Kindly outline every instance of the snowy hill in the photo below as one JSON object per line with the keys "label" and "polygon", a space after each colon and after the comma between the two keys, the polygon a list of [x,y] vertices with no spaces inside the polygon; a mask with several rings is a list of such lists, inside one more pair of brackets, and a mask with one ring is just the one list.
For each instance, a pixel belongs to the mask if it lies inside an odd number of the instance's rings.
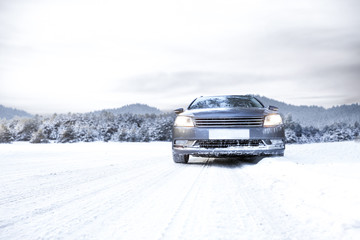
{"label": "snowy hill", "polygon": [[31,117],[32,115],[22,110],[15,109],[13,108],[9,108],[2,105],[0,105],[0,119],[3,118],[7,119],[11,119],[17,116],[20,117]]}
{"label": "snowy hill", "polygon": [[353,124],[356,122],[360,122],[360,105],[358,104],[345,105],[337,106],[327,109],[317,106],[297,106],[289,104],[272,99],[261,96],[256,96],[259,100],[263,102],[266,106],[271,105],[279,107],[279,112],[285,116],[291,114],[294,121],[299,122],[303,126],[312,126],[320,128],[335,123],[343,122],[344,123]]}
{"label": "snowy hill", "polygon": [[119,108],[107,109],[96,111],[94,112],[97,113],[104,111],[111,112],[115,114],[122,114],[126,113],[137,114],[161,114],[162,112],[158,109],[154,107],[149,106],[145,104],[141,104],[137,103],[136,104],[132,104],[123,106]]}

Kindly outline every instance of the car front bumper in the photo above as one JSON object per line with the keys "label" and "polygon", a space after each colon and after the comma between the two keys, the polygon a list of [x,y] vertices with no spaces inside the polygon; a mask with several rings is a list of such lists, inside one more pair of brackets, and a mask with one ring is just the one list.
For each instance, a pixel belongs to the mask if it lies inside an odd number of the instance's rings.
{"label": "car front bumper", "polygon": [[[173,127],[173,139],[172,144],[173,152],[177,154],[187,154],[195,156],[226,156],[249,155],[284,155],[285,144],[284,129],[283,124],[275,127],[269,127],[239,128],[234,128],[235,132],[240,129],[248,131],[246,137],[240,135],[237,140],[236,136],[231,136],[231,140],[227,140],[226,136],[219,139],[211,138],[211,132],[214,128],[182,127]],[[199,144],[199,142],[209,143],[210,147]],[[233,143],[228,146],[225,145],[229,142]],[[225,131],[229,131],[229,128],[224,128]],[[215,143],[221,143],[218,147]],[[255,142],[258,144],[253,144]]]}

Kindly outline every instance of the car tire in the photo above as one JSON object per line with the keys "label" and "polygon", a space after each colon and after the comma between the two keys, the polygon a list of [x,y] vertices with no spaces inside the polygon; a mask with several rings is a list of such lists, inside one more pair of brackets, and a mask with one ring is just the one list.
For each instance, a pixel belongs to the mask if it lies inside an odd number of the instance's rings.
{"label": "car tire", "polygon": [[176,163],[181,163],[185,164],[188,163],[189,159],[189,155],[187,154],[178,154],[173,152],[173,161]]}

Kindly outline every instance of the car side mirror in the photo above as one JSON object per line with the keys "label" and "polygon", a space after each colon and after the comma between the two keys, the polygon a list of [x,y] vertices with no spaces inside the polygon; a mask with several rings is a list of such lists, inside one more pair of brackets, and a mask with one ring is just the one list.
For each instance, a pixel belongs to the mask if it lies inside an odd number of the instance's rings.
{"label": "car side mirror", "polygon": [[278,107],[272,106],[271,105],[267,108],[270,110],[274,111],[278,111]]}
{"label": "car side mirror", "polygon": [[177,108],[179,109],[175,109],[174,112],[177,114],[179,114],[185,111],[184,110],[183,108]]}

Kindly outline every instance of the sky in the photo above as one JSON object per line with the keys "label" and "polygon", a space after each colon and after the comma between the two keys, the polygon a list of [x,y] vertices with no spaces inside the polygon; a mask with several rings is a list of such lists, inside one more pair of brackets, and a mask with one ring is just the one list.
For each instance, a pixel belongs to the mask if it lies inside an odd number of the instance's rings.
{"label": "sky", "polygon": [[143,103],[165,110],[187,106],[194,98],[201,96],[231,94],[257,94],[295,105],[316,105],[327,107],[360,102],[360,2],[356,0],[177,0],[98,0],[0,0],[0,104],[40,114],[52,113],[83,112],[118,107],[133,103]]}

